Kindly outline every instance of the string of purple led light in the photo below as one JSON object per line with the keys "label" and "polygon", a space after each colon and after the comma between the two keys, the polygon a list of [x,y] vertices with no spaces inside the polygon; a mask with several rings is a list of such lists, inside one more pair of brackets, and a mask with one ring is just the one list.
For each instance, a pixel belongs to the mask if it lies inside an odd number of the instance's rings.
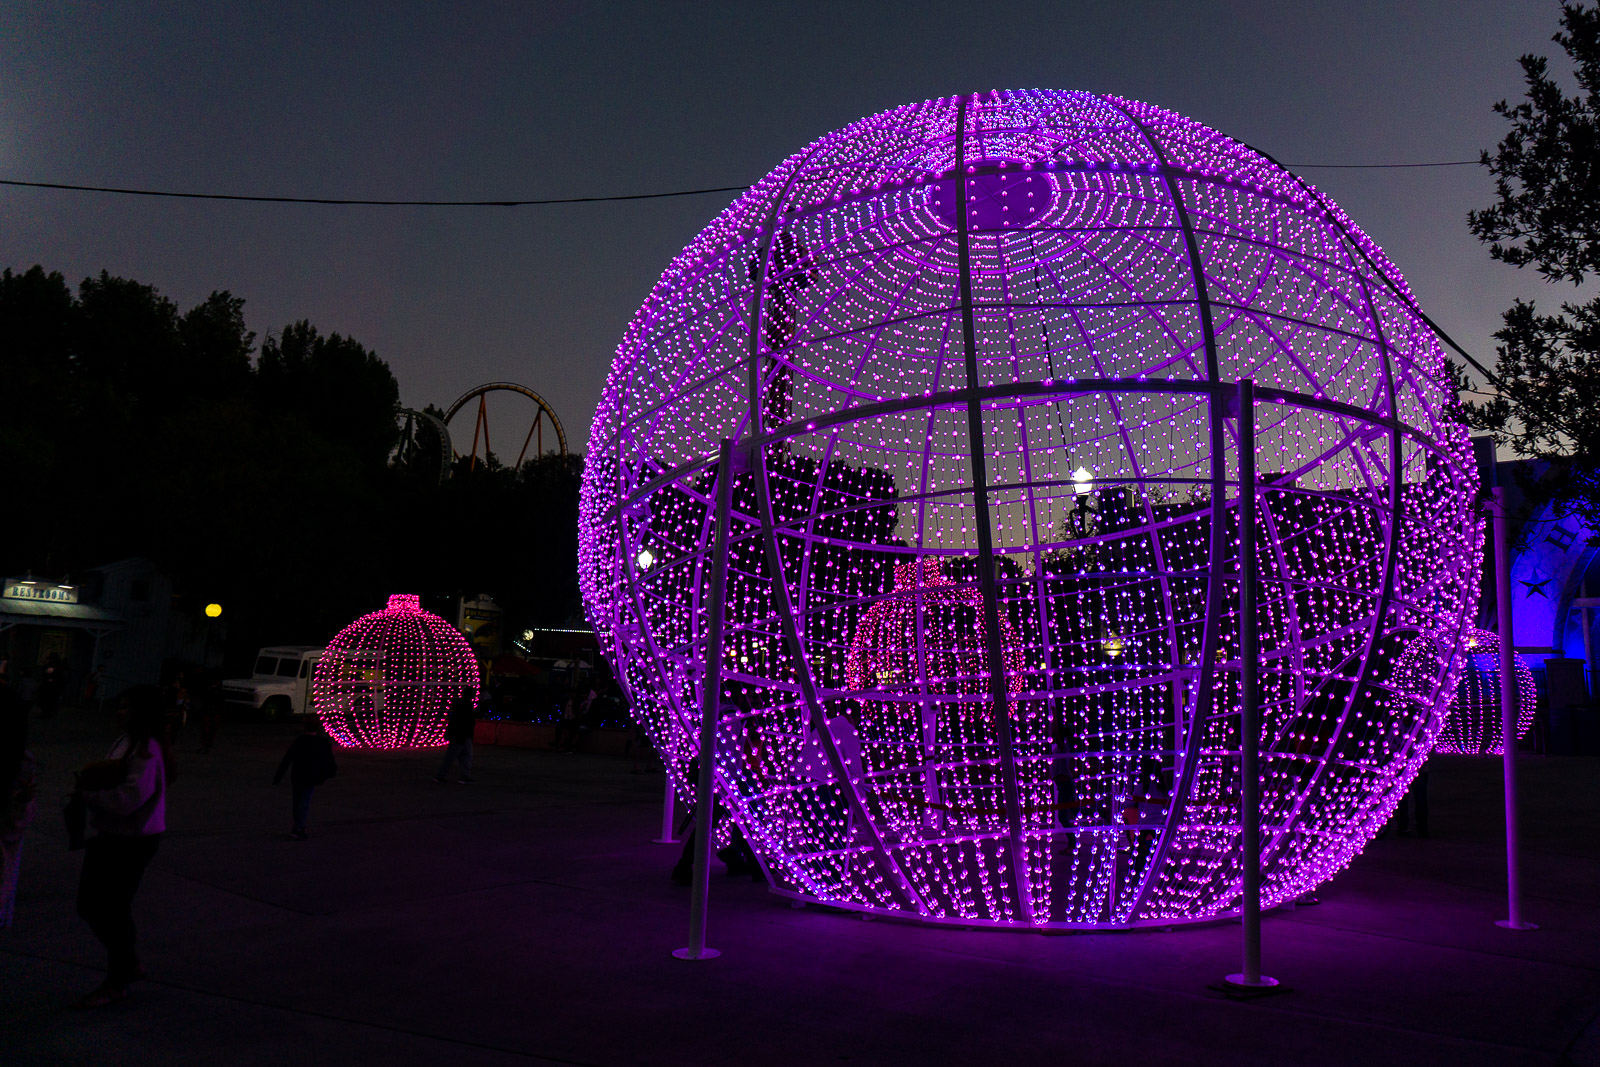
{"label": "string of purple led light", "polygon": [[[1443,353],[1391,263],[1334,204],[1264,156],[1185,118],[1136,102],[1084,93],[1029,91],[927,101],[860,120],[793,155],[710,223],[671,265],[626,331],[593,424],[583,497],[580,571],[590,616],[638,714],[684,783],[706,648],[712,468],[723,436],[753,451],[753,470],[734,479],[723,672],[751,701],[718,723],[717,785],[782,893],[961,924],[1090,927],[1167,923],[1223,914],[1238,906],[1237,427],[1227,405],[1239,377],[1255,379],[1260,472],[1263,891],[1266,906],[1303,893],[1348,862],[1388,815],[1431,746],[1461,664],[1458,638],[1475,604],[1480,530],[1469,509],[1476,487],[1462,428],[1446,419]],[[1446,635],[1446,655],[1398,685],[1397,658],[1420,632]],[[1003,665],[1003,701],[989,675]]]}

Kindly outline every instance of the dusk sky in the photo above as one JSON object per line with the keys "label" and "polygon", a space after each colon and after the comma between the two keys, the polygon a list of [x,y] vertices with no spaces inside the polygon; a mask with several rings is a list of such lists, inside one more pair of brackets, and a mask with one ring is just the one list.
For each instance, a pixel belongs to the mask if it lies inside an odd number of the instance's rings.
{"label": "dusk sky", "polygon": [[[1559,5],[1531,0],[1394,2],[844,3],[593,3],[253,5],[57,2],[0,7],[0,178],[246,194],[395,199],[514,199],[639,193],[749,183],[819,135],[897,104],[987,88],[1079,88],[1141,99],[1197,119],[1290,165],[1468,160],[1500,140],[1506,125],[1490,106],[1522,92],[1519,54],[1554,52]],[[0,266],[61,270],[72,283],[103,269],[153,284],[185,307],[222,288],[246,299],[246,317],[259,336],[301,318],[360,339],[391,364],[408,405],[445,404],[476,383],[503,378],[528,385],[550,399],[580,452],[611,356],[629,319],[670,259],[734,194],[616,203],[507,208],[418,208],[242,204],[0,187]],[[1466,211],[1490,203],[1491,182],[1478,166],[1432,169],[1303,171],[1386,249],[1432,317],[1481,360],[1490,360],[1500,313],[1515,295],[1566,296],[1490,258],[1466,230]]]}

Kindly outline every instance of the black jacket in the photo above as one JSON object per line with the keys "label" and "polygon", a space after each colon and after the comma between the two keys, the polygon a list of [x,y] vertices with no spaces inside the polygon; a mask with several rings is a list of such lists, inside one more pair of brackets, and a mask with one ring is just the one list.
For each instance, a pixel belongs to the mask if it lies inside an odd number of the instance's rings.
{"label": "black jacket", "polygon": [[323,733],[305,733],[295,739],[281,761],[274,778],[274,784],[281,782],[286,772],[290,774],[291,780],[296,785],[318,785],[335,776],[337,772],[331,739]]}
{"label": "black jacket", "polygon": [[469,694],[457,698],[451,707],[444,735],[446,741],[472,740],[474,732],[476,719],[476,699]]}

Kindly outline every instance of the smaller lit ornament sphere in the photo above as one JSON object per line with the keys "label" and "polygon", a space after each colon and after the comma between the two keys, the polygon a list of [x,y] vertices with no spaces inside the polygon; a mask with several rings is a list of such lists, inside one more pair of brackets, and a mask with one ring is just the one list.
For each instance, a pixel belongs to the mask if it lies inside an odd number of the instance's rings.
{"label": "smaller lit ornament sphere", "polygon": [[[1504,751],[1500,703],[1500,640],[1494,632],[1475,628],[1467,630],[1464,660],[1459,683],[1447,712],[1447,717],[1435,747],[1438,752],[1473,755],[1502,755]],[[1521,655],[1513,653],[1514,674],[1518,697],[1517,736],[1520,740],[1530,728],[1536,704],[1536,687],[1531,670]]]}
{"label": "smaller lit ornament sphere", "polygon": [[480,686],[479,672],[468,641],[444,619],[421,608],[418,595],[394,594],[385,609],[358,618],[330,642],[312,677],[313,706],[332,738],[342,746],[356,749],[441,746],[450,705],[464,692],[475,696]]}

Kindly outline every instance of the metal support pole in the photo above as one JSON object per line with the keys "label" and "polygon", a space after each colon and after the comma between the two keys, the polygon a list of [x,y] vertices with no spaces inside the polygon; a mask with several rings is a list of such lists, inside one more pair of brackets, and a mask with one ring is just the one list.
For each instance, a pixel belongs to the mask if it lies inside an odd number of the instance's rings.
{"label": "metal support pole", "polygon": [[1500,927],[1519,930],[1535,929],[1537,925],[1523,921],[1521,914],[1520,871],[1517,801],[1517,740],[1518,700],[1514,669],[1514,652],[1508,540],[1508,519],[1504,488],[1497,486],[1490,491],[1495,560],[1496,602],[1498,615],[1499,665],[1507,871],[1508,919],[1496,921]]}
{"label": "metal support pole", "polygon": [[675,815],[676,795],[674,785],[670,775],[664,775],[664,793],[662,813],[661,834],[653,843],[666,844],[673,844],[678,843],[675,833]]}
{"label": "metal support pole", "polygon": [[694,960],[714,958],[721,953],[705,946],[705,928],[709,889],[710,860],[715,829],[715,800],[713,788],[716,720],[721,701],[722,665],[724,654],[724,610],[735,447],[730,439],[722,439],[716,479],[714,548],[710,561],[711,579],[708,612],[708,634],[701,694],[702,714],[695,810],[695,841],[691,903],[689,946],[672,952],[677,958]]}
{"label": "metal support pole", "polygon": [[1241,916],[1243,936],[1243,970],[1226,978],[1227,985],[1256,991],[1278,986],[1277,979],[1261,975],[1260,954],[1261,849],[1259,744],[1261,736],[1257,615],[1257,506],[1253,380],[1243,379],[1238,382],[1239,462],[1239,561],[1240,663],[1240,739],[1242,882]]}
{"label": "metal support pole", "polygon": [[[1017,780],[1009,684],[1001,634],[996,571],[997,559],[994,550],[981,402],[974,394],[967,404],[968,434],[973,486],[974,519],[989,691],[997,743],[1013,894],[1020,917],[1031,920],[1035,912],[1025,842],[1021,800]],[[957,109],[955,175],[958,275],[967,388],[975,391],[981,383],[972,288],[969,191],[965,174],[967,100],[963,97]]]}

